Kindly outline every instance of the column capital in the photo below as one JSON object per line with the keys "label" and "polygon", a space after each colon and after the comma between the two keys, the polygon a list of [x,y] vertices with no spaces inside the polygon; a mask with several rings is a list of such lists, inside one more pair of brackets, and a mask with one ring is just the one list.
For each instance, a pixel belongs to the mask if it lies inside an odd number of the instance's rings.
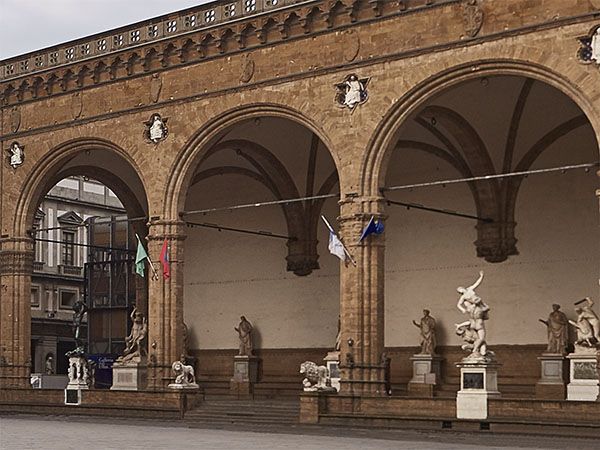
{"label": "column capital", "polygon": [[148,234],[147,239],[150,241],[163,240],[166,236],[169,240],[176,241],[182,241],[186,239],[187,235],[185,232],[185,222],[179,219],[171,220],[165,220],[160,219],[156,220],[151,220],[148,224]]}

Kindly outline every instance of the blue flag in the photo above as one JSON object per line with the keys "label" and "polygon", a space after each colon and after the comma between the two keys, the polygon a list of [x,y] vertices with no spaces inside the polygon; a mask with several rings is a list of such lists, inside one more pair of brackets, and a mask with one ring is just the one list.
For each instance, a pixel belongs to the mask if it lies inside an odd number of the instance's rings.
{"label": "blue flag", "polygon": [[359,241],[360,242],[362,242],[368,235],[373,233],[380,234],[384,231],[384,227],[383,223],[379,222],[375,222],[374,217],[375,216],[372,216],[368,224],[363,231],[363,232]]}

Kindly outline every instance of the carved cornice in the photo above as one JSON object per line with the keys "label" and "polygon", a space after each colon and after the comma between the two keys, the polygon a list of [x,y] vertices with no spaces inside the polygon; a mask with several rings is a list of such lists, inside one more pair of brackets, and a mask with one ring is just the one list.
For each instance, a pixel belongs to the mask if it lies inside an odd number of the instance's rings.
{"label": "carved cornice", "polygon": [[[149,20],[54,47],[5,60],[0,62],[0,105],[8,105],[129,77],[242,50],[327,30],[335,26],[352,26],[375,19],[384,19],[407,11],[405,2],[392,2],[352,0],[258,0],[251,9],[245,0],[219,1]],[[416,11],[460,2],[462,0],[443,0],[412,8]]]}

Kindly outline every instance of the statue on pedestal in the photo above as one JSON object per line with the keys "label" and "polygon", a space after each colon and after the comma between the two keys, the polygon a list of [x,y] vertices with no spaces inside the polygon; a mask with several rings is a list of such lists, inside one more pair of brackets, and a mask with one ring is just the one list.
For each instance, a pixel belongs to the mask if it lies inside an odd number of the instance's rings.
{"label": "statue on pedestal", "polygon": [[135,305],[130,316],[133,322],[133,325],[130,334],[125,338],[126,347],[122,355],[116,359],[115,363],[123,363],[128,361],[141,362],[143,358],[145,358],[147,354],[145,346],[145,340],[147,333],[147,321],[141,312],[138,311]]}
{"label": "statue on pedestal", "polygon": [[568,318],[560,309],[560,305],[556,304],[552,305],[553,312],[550,313],[547,320],[539,319],[539,321],[547,326],[548,339],[548,343],[546,352],[553,354],[563,354],[566,352],[566,348],[568,344]]}
{"label": "statue on pedestal", "polygon": [[482,282],[484,275],[483,271],[479,271],[480,276],[474,284],[466,288],[458,286],[457,290],[461,295],[457,304],[457,308],[464,314],[468,314],[469,320],[455,325],[457,334],[462,337],[465,342],[461,348],[471,350],[471,354],[466,358],[475,360],[482,359],[486,359],[486,356],[490,356],[494,354],[487,350],[485,325],[484,321],[488,319],[489,306],[478,296],[476,295],[475,290]]}
{"label": "statue on pedestal", "polygon": [[238,333],[240,341],[239,348],[239,356],[248,356],[252,354],[252,336],[253,328],[250,322],[243,316],[240,317],[241,320],[239,326],[234,328]]}
{"label": "statue on pedestal", "polygon": [[427,309],[423,309],[423,316],[418,324],[414,319],[412,322],[416,327],[420,329],[421,333],[421,350],[420,354],[430,355],[434,354],[436,344],[436,340],[435,331],[436,323],[434,318],[430,316],[430,311]]}
{"label": "statue on pedestal", "polygon": [[592,310],[594,303],[589,297],[583,299],[574,303],[576,306],[581,305],[580,307],[582,316],[587,320],[592,328],[593,335],[597,342],[600,342],[600,320],[596,312]]}

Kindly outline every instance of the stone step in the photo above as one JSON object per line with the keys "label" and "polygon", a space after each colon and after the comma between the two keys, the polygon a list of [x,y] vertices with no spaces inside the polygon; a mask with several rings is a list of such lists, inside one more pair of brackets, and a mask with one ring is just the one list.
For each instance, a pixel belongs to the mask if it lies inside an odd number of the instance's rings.
{"label": "stone step", "polygon": [[244,399],[238,400],[229,396],[216,396],[208,394],[205,399],[192,410],[188,411],[185,416],[186,423],[191,426],[199,426],[204,423],[229,425],[230,424],[261,424],[265,425],[274,424],[292,424],[298,422],[299,414],[299,402],[286,400],[281,401],[267,400],[252,400]]}

